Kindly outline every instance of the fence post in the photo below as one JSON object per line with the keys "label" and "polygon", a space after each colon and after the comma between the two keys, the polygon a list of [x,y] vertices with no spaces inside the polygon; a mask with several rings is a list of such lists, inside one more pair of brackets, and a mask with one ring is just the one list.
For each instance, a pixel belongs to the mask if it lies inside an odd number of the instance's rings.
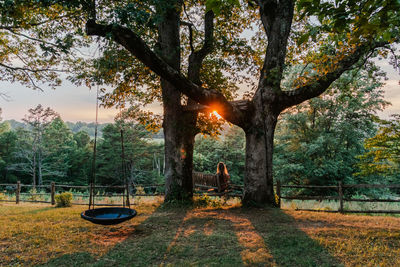
{"label": "fence post", "polygon": [[340,180],[338,186],[339,202],[339,212],[342,213],[343,213],[343,190],[342,183]]}
{"label": "fence post", "polygon": [[281,184],[280,180],[277,180],[276,188],[276,192],[278,199],[278,203],[277,203],[279,208],[281,208]]}
{"label": "fence post", "polygon": [[51,182],[51,205],[55,205],[55,182]]}
{"label": "fence post", "polygon": [[19,204],[20,200],[20,197],[21,185],[20,181],[17,181],[16,194],[16,204]]}

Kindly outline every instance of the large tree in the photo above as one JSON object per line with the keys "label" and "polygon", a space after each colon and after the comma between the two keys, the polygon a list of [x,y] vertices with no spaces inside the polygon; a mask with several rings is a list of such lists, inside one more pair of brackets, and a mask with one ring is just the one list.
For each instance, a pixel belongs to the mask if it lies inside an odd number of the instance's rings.
{"label": "large tree", "polygon": [[[32,183],[34,187],[37,183],[42,186],[43,181],[43,154],[44,150],[43,143],[43,135],[45,130],[49,125],[58,115],[55,111],[48,107],[46,109],[40,104],[33,108],[29,109],[29,114],[27,114],[23,120],[26,123],[31,127],[32,139],[32,170],[33,168],[32,177]],[[36,172],[38,176],[36,180]]]}
{"label": "large tree", "polygon": [[[230,0],[185,1],[181,0],[117,1],[49,1],[38,1],[46,6],[62,3],[67,11],[79,11],[86,20],[86,34],[103,37],[104,46],[120,45],[114,52],[124,53],[125,64],[133,63],[141,74],[156,75],[161,78],[161,99],[163,103],[166,163],[167,199],[171,197],[186,198],[192,195],[191,175],[192,165],[193,137],[197,131],[198,109],[192,108],[196,102],[217,109],[219,114],[232,123],[242,128],[246,135],[246,149],[245,202],[274,203],[272,168],[273,140],[278,116],[284,110],[323,93],[343,72],[361,65],[377,52],[384,56],[382,48],[390,48],[390,44],[399,42],[399,1],[355,1],[285,0],[281,1],[267,0],[241,2]],[[232,102],[229,93],[213,82],[218,73],[234,75],[248,69],[249,57],[254,62],[253,69],[259,68],[258,83],[248,101]],[[295,64],[305,66],[288,89],[284,89],[281,85],[286,67]],[[245,42],[239,42],[240,38],[249,34],[245,29],[254,28],[253,50],[248,50]],[[122,79],[144,82],[143,78],[124,72],[118,76]],[[134,93],[136,88],[121,87],[127,94]],[[233,50],[237,55],[223,61],[230,54]],[[217,69],[210,75],[204,76],[208,71]],[[122,63],[115,68],[125,67]],[[189,99],[182,98],[183,92]],[[155,83],[147,79],[150,85]]]}

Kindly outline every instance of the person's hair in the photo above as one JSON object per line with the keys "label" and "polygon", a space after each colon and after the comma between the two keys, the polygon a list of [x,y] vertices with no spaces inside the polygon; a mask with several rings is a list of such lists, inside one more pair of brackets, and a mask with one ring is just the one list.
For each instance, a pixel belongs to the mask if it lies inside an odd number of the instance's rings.
{"label": "person's hair", "polygon": [[220,167],[221,169],[220,165],[221,167],[222,165],[223,173],[228,176],[229,174],[225,164],[223,162],[219,162],[217,166],[217,174],[221,173],[220,172]]}

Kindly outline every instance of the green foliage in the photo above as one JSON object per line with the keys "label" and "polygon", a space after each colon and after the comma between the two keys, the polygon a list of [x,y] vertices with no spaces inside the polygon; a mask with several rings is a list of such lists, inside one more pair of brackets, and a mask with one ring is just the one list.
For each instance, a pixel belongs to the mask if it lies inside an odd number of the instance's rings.
{"label": "green foliage", "polygon": [[1,66],[0,71],[0,81],[17,82],[34,89],[40,89],[43,84],[54,88],[62,83],[59,76],[61,67],[68,68],[68,65],[73,66],[72,62],[76,60],[76,50],[70,48],[73,46],[75,48],[84,44],[86,40],[81,38],[81,34],[78,34],[78,28],[81,22],[76,18],[81,16],[76,12],[71,11],[68,16],[68,20],[65,19],[66,15],[59,4],[47,5],[40,1],[25,1],[9,0],[0,2],[0,45],[1,49],[0,62]]}
{"label": "green foliage", "polygon": [[358,175],[378,179],[383,182],[393,182],[398,183],[400,179],[399,173],[400,169],[400,115],[397,114],[392,116],[392,120],[388,121],[384,120],[376,120],[379,125],[379,130],[377,134],[369,139],[365,140],[365,146],[366,152],[359,157],[360,161],[359,166],[361,171],[356,174]]}
{"label": "green foliage", "polygon": [[[337,184],[338,180],[348,183],[357,182],[353,176],[357,170],[356,165],[358,161],[356,156],[364,152],[363,140],[373,135],[376,128],[374,122],[375,112],[382,109],[387,103],[383,99],[383,93],[381,89],[380,76],[371,75],[372,70],[357,70],[342,76],[329,91],[320,97],[313,99],[286,112],[279,123],[275,137],[274,167],[275,177],[285,184],[309,184],[318,185]],[[317,194],[327,194],[326,190],[322,192],[313,192]]]}
{"label": "green foliage", "polygon": [[383,5],[381,1],[355,1],[351,0],[343,1],[335,1],[303,0],[297,2],[297,8],[303,19],[306,16],[315,16],[321,26],[318,28],[335,33],[351,32],[355,41],[364,38],[381,38],[385,40],[390,40],[394,33],[398,33],[398,28],[389,26],[399,24],[399,18],[397,12],[400,8],[400,3],[396,0],[386,1]]}
{"label": "green foliage", "polygon": [[[95,126],[96,126],[94,122],[90,123],[82,122],[79,121],[74,123],[72,122],[65,122],[69,129],[75,134],[79,132],[83,132],[89,135],[90,138],[94,138],[95,130]],[[100,123],[97,125],[98,131],[98,136],[101,135],[102,129],[109,123]]]}
{"label": "green foliage", "polygon": [[[145,137],[149,137],[149,132],[146,131],[143,126],[136,124],[119,122],[115,124],[110,124],[105,127],[103,131],[103,138],[98,142],[97,159],[97,182],[110,185],[123,183],[125,175],[131,182],[149,184],[159,180],[159,175],[152,171],[154,157],[159,157],[162,153],[162,146],[146,141]],[[121,129],[123,130],[124,144],[124,163],[122,159]],[[123,169],[123,162],[126,169]]]}
{"label": "green foliage", "polygon": [[55,195],[56,207],[71,207],[72,205],[73,194],[70,192],[63,192],[63,193]]}
{"label": "green foliage", "polygon": [[238,7],[240,6],[239,0],[206,0],[206,11],[210,11],[211,10],[217,15],[219,15],[220,14],[222,10],[227,8],[229,9],[235,6]]}
{"label": "green foliage", "polygon": [[206,207],[221,208],[225,205],[227,200],[226,198],[212,197],[206,194],[204,194],[200,196],[194,198],[193,203],[194,207]]}
{"label": "green foliage", "polygon": [[[88,183],[92,168],[93,142],[87,132],[81,130],[73,134],[60,117],[44,122],[34,118],[29,122],[34,126],[12,129],[8,126],[8,122],[0,123],[0,128],[5,130],[0,132],[0,181],[14,183],[19,179],[22,183],[31,184],[33,175],[38,175],[39,161],[44,184],[53,181],[66,184],[83,185]],[[133,123],[123,123],[125,138],[124,143],[127,172],[127,178],[133,182],[147,184],[163,182],[163,161],[163,145],[149,141],[152,135],[146,130],[144,126]],[[98,148],[97,161],[99,183],[120,185],[123,181],[121,153],[121,141],[120,124],[106,124],[104,128],[104,138],[98,138],[97,143]]]}
{"label": "green foliage", "polygon": [[[58,117],[52,121],[43,133],[43,164],[46,168],[47,172],[43,175],[57,182],[60,177],[66,177],[70,166],[70,160],[73,159],[71,154],[73,149],[76,144],[74,140],[71,132],[64,123],[61,118]],[[50,181],[45,179],[43,180],[48,182]]]}
{"label": "green foliage", "polygon": [[232,183],[239,184],[243,183],[245,160],[245,142],[244,133],[239,127],[233,127],[226,132],[220,139],[200,136],[196,139],[194,154],[194,170],[196,171],[208,173],[215,173],[217,169],[217,163],[223,161],[226,165],[231,178]]}
{"label": "green foliage", "polygon": [[34,201],[40,201],[41,199],[40,195],[35,195],[41,191],[37,192],[39,191],[35,188],[31,188],[28,193],[30,194],[29,196],[29,200]]}
{"label": "green foliage", "polygon": [[13,131],[9,130],[9,128],[8,127],[4,127],[4,129],[8,129],[2,132],[0,130],[0,173],[1,181],[6,183],[12,181],[12,172],[8,171],[8,167],[15,162],[15,158],[14,153],[16,152],[17,148],[17,138],[18,140],[17,134]]}

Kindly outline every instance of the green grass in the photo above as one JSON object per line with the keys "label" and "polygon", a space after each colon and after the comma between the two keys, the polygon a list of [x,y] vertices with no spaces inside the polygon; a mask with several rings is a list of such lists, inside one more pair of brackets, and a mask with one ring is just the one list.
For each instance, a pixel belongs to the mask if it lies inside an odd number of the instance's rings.
{"label": "green grass", "polygon": [[219,204],[215,207],[177,207],[159,207],[160,200],[142,198],[140,204],[134,207],[138,210],[139,215],[131,220],[116,226],[102,226],[91,224],[79,218],[79,213],[87,207],[53,208],[47,205],[29,204],[9,204],[0,206],[0,258],[0,265],[90,266],[273,266],[400,266],[400,218],[391,217],[346,215],[260,208],[245,209],[233,201],[223,206]]}

